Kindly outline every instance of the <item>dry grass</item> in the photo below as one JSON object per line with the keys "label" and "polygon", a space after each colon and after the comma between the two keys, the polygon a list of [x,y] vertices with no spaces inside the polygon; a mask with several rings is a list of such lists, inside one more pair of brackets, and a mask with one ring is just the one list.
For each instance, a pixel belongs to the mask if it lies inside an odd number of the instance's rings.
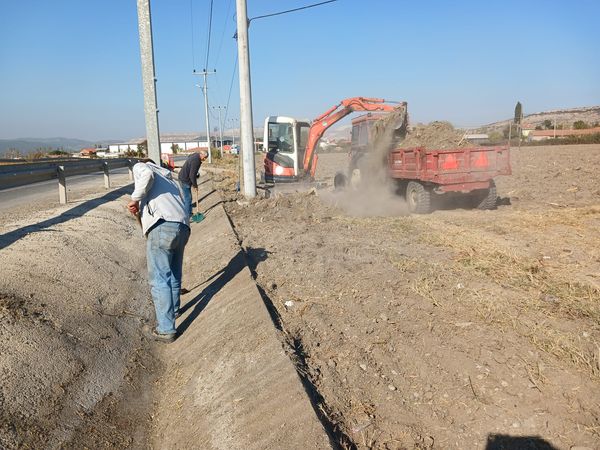
{"label": "dry grass", "polygon": [[[425,220],[420,223],[415,239],[418,243],[445,249],[450,253],[446,264],[434,264],[422,260],[406,258],[391,260],[399,271],[420,274],[411,284],[411,291],[441,307],[451,300],[472,305],[477,316],[487,323],[503,329],[510,329],[527,338],[539,349],[583,370],[594,377],[600,377],[600,348],[598,342],[600,335],[600,291],[596,286],[573,280],[567,272],[547,267],[543,261],[532,257],[488,236],[481,230],[467,229],[449,224]],[[522,223],[536,231],[543,224],[561,225],[585,232],[590,226],[586,221],[600,212],[597,208],[569,212],[563,211],[560,215],[544,218],[528,216],[523,217]],[[455,280],[470,280],[473,287],[456,290]],[[583,332],[589,338],[581,339]]]}

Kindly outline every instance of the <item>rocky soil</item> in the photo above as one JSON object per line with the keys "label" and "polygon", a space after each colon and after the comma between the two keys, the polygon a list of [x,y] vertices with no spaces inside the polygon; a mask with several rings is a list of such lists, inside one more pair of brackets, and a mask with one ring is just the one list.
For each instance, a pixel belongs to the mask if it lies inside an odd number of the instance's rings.
{"label": "rocky soil", "polygon": [[142,333],[143,325],[154,317],[147,287],[144,251],[145,242],[135,222],[126,216],[124,190],[117,190],[100,197],[96,194],[65,206],[38,204],[3,212],[0,222],[0,390],[0,449],[29,448],[146,448],[152,408],[153,373],[160,373],[160,367],[152,346]]}
{"label": "rocky soil", "polygon": [[[600,248],[600,188],[597,175],[600,169],[600,146],[515,148],[512,154],[513,175],[496,180],[501,201],[497,211],[484,211],[446,208],[425,216],[408,216],[399,197],[375,197],[354,191],[339,194],[327,188],[244,201],[231,192],[234,181],[224,173],[215,176],[228,202],[226,207],[248,257],[258,248],[267,250],[267,260],[254,262],[256,279],[266,298],[274,307],[282,327],[281,338],[297,365],[322,397],[321,407],[337,430],[341,448],[405,449],[596,448],[600,446]],[[333,174],[347,165],[345,154],[320,155],[317,178],[331,187]]]}

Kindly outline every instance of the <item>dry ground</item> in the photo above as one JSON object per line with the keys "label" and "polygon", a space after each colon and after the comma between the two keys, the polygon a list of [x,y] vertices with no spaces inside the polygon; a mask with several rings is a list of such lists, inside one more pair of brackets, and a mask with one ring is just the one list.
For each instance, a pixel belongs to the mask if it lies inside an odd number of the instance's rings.
{"label": "dry ground", "polygon": [[[227,202],[227,208],[246,253],[251,259],[254,249],[265,248],[269,258],[256,262],[256,279],[267,301],[272,303],[282,324],[282,338],[301,372],[305,373],[322,397],[321,407],[337,429],[341,446],[364,449],[435,448],[479,449],[514,448],[600,448],[600,184],[600,145],[525,148],[512,151],[513,176],[497,179],[502,205],[495,211],[448,209],[424,216],[406,216],[400,199],[388,200],[365,216],[360,193],[334,194],[328,189],[245,202],[241,200]],[[334,172],[346,166],[345,154],[321,155],[317,178],[330,183]],[[232,179],[215,174],[230,201]]]}
{"label": "dry ground", "polygon": [[160,364],[154,353],[153,347],[143,335],[142,328],[154,319],[147,286],[143,239],[135,221],[128,217],[125,206],[128,198],[122,196],[131,189],[124,188],[101,195],[86,192],[68,205],[42,202],[2,211],[0,222],[0,449],[83,448],[147,448],[148,433],[151,423],[153,379],[160,371]]}

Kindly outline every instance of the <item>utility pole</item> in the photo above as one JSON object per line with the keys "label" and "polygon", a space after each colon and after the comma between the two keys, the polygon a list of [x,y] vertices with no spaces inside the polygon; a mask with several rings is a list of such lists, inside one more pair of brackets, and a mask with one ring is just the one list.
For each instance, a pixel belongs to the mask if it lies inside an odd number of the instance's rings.
{"label": "utility pole", "polygon": [[213,109],[218,109],[219,119],[220,140],[220,155],[222,159],[223,157],[223,135],[222,130],[223,126],[221,116],[221,110],[226,108],[224,107],[226,106],[214,106]]}
{"label": "utility pole", "polygon": [[212,163],[211,145],[210,132],[210,124],[209,115],[208,96],[207,75],[214,74],[216,73],[216,70],[210,71],[210,72],[205,69],[201,72],[193,72],[194,75],[203,75],[203,86],[197,85],[199,87],[203,90],[205,106],[205,110],[206,130],[208,145],[208,162]]}
{"label": "utility pole", "polygon": [[148,157],[159,163],[161,158],[158,119],[158,113],[156,91],[156,82],[153,49],[150,4],[150,0],[137,0],[138,23],[143,85],[147,146]]}
{"label": "utility pole", "polygon": [[240,97],[240,137],[244,174],[243,178],[244,184],[244,195],[248,198],[254,198],[256,195],[256,181],[255,168],[252,105],[249,52],[247,8],[246,0],[236,0],[237,34],[239,69]]}

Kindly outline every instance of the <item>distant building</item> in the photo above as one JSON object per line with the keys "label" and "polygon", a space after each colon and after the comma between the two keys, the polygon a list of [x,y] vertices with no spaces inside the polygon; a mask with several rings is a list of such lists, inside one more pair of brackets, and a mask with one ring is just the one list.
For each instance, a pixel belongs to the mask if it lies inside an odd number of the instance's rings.
{"label": "distant building", "polygon": [[523,137],[527,138],[531,132],[535,130],[535,126],[531,125],[532,124],[523,123],[521,126],[521,131],[522,137]]}
{"label": "distant building", "polygon": [[531,141],[539,141],[556,138],[562,138],[566,137],[587,135],[600,133],[600,127],[593,128],[582,129],[556,130],[533,130],[529,133],[528,138]]}
{"label": "distant building", "polygon": [[487,134],[464,134],[464,139],[469,141],[473,143],[477,143],[480,144],[485,143],[489,141],[489,135]]}

